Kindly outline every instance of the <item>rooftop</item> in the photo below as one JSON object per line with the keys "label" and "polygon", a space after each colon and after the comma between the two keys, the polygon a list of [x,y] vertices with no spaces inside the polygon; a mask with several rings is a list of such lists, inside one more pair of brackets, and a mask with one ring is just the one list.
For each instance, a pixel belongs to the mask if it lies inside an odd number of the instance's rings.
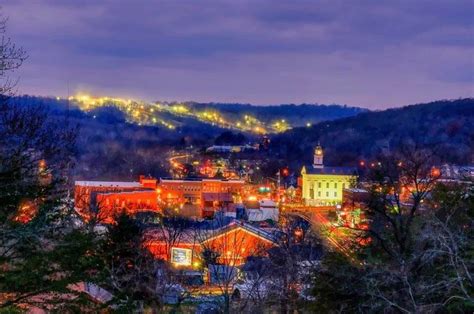
{"label": "rooftop", "polygon": [[242,221],[234,220],[229,224],[225,225],[211,233],[208,238],[201,242],[206,242],[213,238],[218,236],[229,231],[237,228],[241,228],[244,230],[262,238],[270,242],[275,243],[277,240],[275,236],[269,232],[263,229]]}
{"label": "rooftop", "polygon": [[96,194],[99,195],[135,195],[133,194],[141,195],[145,193],[148,194],[156,194],[156,191],[153,189],[145,189],[141,190],[129,191],[124,191],[100,192]]}
{"label": "rooftop", "polygon": [[344,190],[354,193],[367,193],[369,192],[365,189],[355,188],[348,188]]}
{"label": "rooftop", "polygon": [[142,185],[138,182],[133,181],[129,182],[111,181],[75,181],[75,185],[77,186],[98,187],[128,187],[133,188],[138,187],[142,187]]}
{"label": "rooftop", "polygon": [[321,168],[314,168],[313,165],[307,165],[303,168],[305,169],[307,174],[317,174],[338,175],[353,175],[357,173],[357,169],[352,167],[337,167],[325,166]]}
{"label": "rooftop", "polygon": [[160,182],[217,182],[236,183],[244,183],[244,181],[242,180],[237,180],[219,179],[199,178],[194,178],[176,179],[168,177],[162,177],[164,178],[160,178]]}

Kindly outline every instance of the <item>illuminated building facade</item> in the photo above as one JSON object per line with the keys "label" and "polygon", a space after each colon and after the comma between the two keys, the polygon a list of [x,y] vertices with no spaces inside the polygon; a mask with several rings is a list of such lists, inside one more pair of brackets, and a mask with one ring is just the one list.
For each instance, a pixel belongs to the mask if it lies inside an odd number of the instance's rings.
{"label": "illuminated building facade", "polygon": [[214,211],[227,206],[232,203],[241,203],[241,195],[245,182],[241,180],[209,179],[160,179],[157,189],[159,200],[164,203],[170,205],[193,205],[203,211],[201,216],[213,216]]}
{"label": "illuminated building facade", "polygon": [[99,211],[99,221],[105,221],[109,222],[113,217],[122,212],[125,212],[129,215],[133,215],[139,212],[150,211],[155,212],[159,211],[157,200],[157,194],[155,190],[137,190],[139,191],[123,192],[101,193],[97,193],[96,200]]}
{"label": "illuminated building facade", "polygon": [[240,221],[233,221],[233,222],[213,232],[205,239],[201,243],[201,247],[217,253],[217,260],[219,264],[231,266],[239,266],[245,263],[246,259],[250,256],[263,256],[267,254],[268,249],[276,245],[276,239],[274,235],[262,229]]}
{"label": "illuminated building facade", "polygon": [[199,242],[192,232],[183,232],[179,237],[169,236],[167,229],[151,229],[146,232],[144,245],[155,258],[170,262],[173,266],[187,268],[200,266],[200,261],[201,247]]}
{"label": "illuminated building facade", "polygon": [[166,240],[169,238],[164,230],[149,230],[144,245],[155,257],[170,262],[173,266],[183,268],[200,268],[201,264],[201,254],[203,250],[209,250],[215,253],[220,264],[234,266],[242,265],[249,256],[263,256],[267,254],[267,250],[276,245],[277,240],[272,234],[267,231],[244,222],[234,221],[233,222],[220,228],[213,230],[203,230],[200,232],[185,232],[178,240],[171,242]]}
{"label": "illuminated building facade", "polygon": [[314,153],[313,165],[303,167],[301,171],[302,197],[305,204],[309,206],[321,206],[341,204],[344,189],[350,187],[352,182],[356,179],[356,172],[354,168],[346,167],[331,167],[325,166],[323,161],[324,155],[322,147],[318,144]]}
{"label": "illuminated building facade", "polygon": [[113,221],[114,215],[121,212],[125,212],[132,215],[140,211],[158,211],[158,195],[156,189],[156,179],[145,178],[144,176],[140,176],[140,180],[131,182],[105,181],[76,181],[74,190],[75,206],[76,211],[83,217],[87,219],[91,218],[91,215],[95,215],[101,221],[109,223]]}

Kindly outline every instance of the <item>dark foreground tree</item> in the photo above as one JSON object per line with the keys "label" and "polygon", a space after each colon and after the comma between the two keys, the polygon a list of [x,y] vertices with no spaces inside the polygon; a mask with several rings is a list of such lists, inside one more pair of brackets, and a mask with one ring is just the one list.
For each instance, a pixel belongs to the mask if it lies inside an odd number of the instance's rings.
{"label": "dark foreground tree", "polygon": [[104,266],[102,272],[103,279],[102,283],[105,288],[112,293],[114,297],[110,302],[117,309],[124,311],[130,311],[147,306],[155,308],[159,305],[160,301],[156,294],[157,284],[157,272],[161,265],[143,245],[143,238],[144,226],[138,221],[122,213],[115,219],[116,223],[108,226],[106,234],[104,235],[102,245],[99,247],[98,252]]}
{"label": "dark foreground tree", "polygon": [[336,253],[327,255],[324,260],[320,271],[314,275],[316,306],[323,307],[331,311],[407,313],[472,312],[474,306],[472,273],[473,269],[473,222],[472,218],[473,190],[472,181],[446,185],[438,181],[440,174],[434,166],[434,161],[432,152],[415,149],[411,146],[405,148],[402,152],[380,159],[380,163],[371,171],[369,177],[371,196],[366,209],[370,221],[368,230],[353,230],[356,236],[353,246],[356,256],[355,260],[338,257]]}
{"label": "dark foreground tree", "polygon": [[2,82],[0,89],[0,267],[0,308],[9,311],[15,308],[36,306],[49,311],[66,307],[80,309],[88,302],[83,293],[79,292],[76,283],[91,280],[94,274],[94,257],[88,254],[89,247],[94,240],[93,236],[74,227],[74,218],[71,214],[72,207],[67,197],[68,171],[72,165],[75,137],[75,129],[70,127],[66,121],[54,120],[49,117],[47,111],[39,106],[20,106],[10,97],[15,84],[7,75],[19,67],[26,58],[25,53],[4,36],[6,19],[0,22],[0,78]]}

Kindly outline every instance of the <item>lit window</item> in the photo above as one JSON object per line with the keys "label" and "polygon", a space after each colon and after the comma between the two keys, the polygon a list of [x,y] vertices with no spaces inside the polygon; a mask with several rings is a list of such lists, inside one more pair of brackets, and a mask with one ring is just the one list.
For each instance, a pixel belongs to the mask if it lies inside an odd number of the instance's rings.
{"label": "lit window", "polygon": [[188,266],[191,265],[191,260],[192,252],[190,249],[176,248],[172,248],[171,251],[171,262],[176,265]]}

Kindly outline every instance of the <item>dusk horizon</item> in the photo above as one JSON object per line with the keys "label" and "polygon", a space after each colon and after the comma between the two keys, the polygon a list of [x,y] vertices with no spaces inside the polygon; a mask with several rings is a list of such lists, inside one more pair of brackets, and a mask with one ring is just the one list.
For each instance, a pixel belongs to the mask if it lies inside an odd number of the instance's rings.
{"label": "dusk horizon", "polygon": [[64,96],[81,92],[96,95],[148,100],[246,103],[261,105],[292,103],[344,104],[371,109],[382,109],[443,99],[473,97],[473,36],[472,1],[461,1],[454,7],[443,1],[351,4],[302,1],[297,5],[286,1],[249,3],[245,2],[217,2],[192,3],[150,2],[138,7],[134,2],[52,1],[37,3],[7,0],[3,5],[3,15],[8,18],[7,34],[28,52],[29,58],[15,75],[19,80],[18,91],[22,94]]}
{"label": "dusk horizon", "polygon": [[137,97],[131,97],[124,93],[110,94],[94,93],[88,92],[83,90],[64,94],[35,94],[24,92],[17,90],[18,95],[43,98],[52,98],[65,99],[73,97],[76,98],[85,95],[94,98],[101,98],[105,97],[121,99],[129,99],[138,102],[148,104],[160,102],[169,103],[180,103],[184,104],[188,103],[207,104],[232,105],[234,104],[243,105],[247,105],[259,107],[269,107],[291,105],[299,106],[303,105],[324,106],[344,106],[365,109],[372,111],[380,111],[410,106],[430,103],[440,101],[451,101],[467,99],[473,99],[474,96],[458,97],[449,98],[447,97],[442,97],[435,99],[428,99],[424,101],[416,102],[403,103],[391,106],[376,107],[378,106],[371,107],[355,104],[331,102],[324,103],[315,101],[311,102],[287,102],[265,103],[256,103],[240,101],[220,101],[211,99],[202,101],[198,101],[193,99],[166,99],[154,98],[152,97],[148,99]]}

